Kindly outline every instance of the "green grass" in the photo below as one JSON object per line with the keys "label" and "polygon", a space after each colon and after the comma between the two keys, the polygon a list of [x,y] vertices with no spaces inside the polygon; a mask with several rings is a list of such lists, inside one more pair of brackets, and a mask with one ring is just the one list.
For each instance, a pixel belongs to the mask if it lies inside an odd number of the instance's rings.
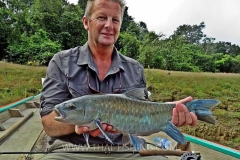
{"label": "green grass", "polygon": [[[153,101],[163,102],[170,101],[175,101],[186,97],[187,96],[191,96],[196,99],[206,99],[211,98],[220,100],[222,103],[213,109],[213,115],[219,122],[215,125],[211,125],[200,121],[196,127],[191,127],[187,126],[181,128],[182,131],[191,135],[232,147],[239,150],[240,148],[240,84],[239,86],[240,78],[240,74],[210,73],[195,73],[183,72],[167,71],[152,69],[146,69],[145,73],[147,80],[147,84],[148,90],[152,92],[151,99]],[[36,67],[13,64],[2,62],[0,60],[0,106],[2,106],[30,96],[40,94],[42,87],[41,78],[45,77],[46,67]]]}
{"label": "green grass", "polygon": [[[170,71],[156,70],[151,70],[147,69],[145,72],[147,79],[147,84],[150,89],[152,89],[153,93],[161,94],[166,95],[166,94],[171,95],[173,100],[177,100],[186,96],[192,96],[195,98],[215,98],[220,100],[224,103],[222,105],[227,105],[230,103],[228,102],[237,104],[240,99],[240,94],[239,90],[240,90],[239,84],[240,80],[240,74],[235,74],[215,73],[217,74],[209,73],[201,73],[179,72]],[[164,97],[158,96],[158,100],[164,101]]]}
{"label": "green grass", "polygon": [[187,126],[181,128],[182,131],[188,134],[195,136],[224,145],[240,150],[240,85],[239,86],[240,78],[240,74],[212,73],[195,73],[183,72],[167,71],[150,69],[146,69],[145,72],[147,79],[147,85],[148,89],[152,92],[152,97],[151,95],[153,101],[164,102],[173,100],[173,101],[181,99],[187,96],[191,96],[196,99],[207,99],[211,98],[220,100],[222,103],[216,107],[212,110],[214,116],[219,122],[215,125],[208,124],[200,121],[196,127],[191,127]]}
{"label": "green grass", "polygon": [[41,78],[46,76],[45,75],[46,67],[33,67],[27,66],[8,63],[7,63],[0,61],[0,106],[6,105],[15,101],[26,98],[30,96],[35,95],[41,92],[42,85],[41,84]]}

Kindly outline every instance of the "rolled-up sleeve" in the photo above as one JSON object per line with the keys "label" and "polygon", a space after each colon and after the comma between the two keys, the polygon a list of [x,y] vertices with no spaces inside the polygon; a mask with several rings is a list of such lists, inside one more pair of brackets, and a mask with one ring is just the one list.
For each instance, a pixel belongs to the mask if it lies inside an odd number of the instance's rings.
{"label": "rolled-up sleeve", "polygon": [[66,74],[62,68],[62,62],[60,57],[59,54],[55,54],[51,61],[50,61],[46,72],[46,76],[43,85],[42,93],[40,101],[41,101],[41,105],[40,114],[42,116],[46,115],[52,112],[53,108],[58,104],[70,99],[70,96],[67,84],[67,81]]}

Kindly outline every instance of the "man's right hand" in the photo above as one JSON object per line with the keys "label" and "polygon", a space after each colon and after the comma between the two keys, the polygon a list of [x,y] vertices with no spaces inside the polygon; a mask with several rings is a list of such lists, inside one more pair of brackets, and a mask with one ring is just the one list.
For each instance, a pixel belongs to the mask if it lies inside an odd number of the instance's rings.
{"label": "man's right hand", "polygon": [[[75,128],[75,132],[78,134],[82,134],[88,132],[89,132],[90,135],[94,137],[99,136],[97,135],[102,134],[100,130],[98,129],[94,129],[96,130],[89,131],[89,127],[85,126],[77,126],[76,124]],[[113,131],[113,126],[109,125],[104,123],[103,125],[102,123],[102,127],[105,132],[116,133],[117,133],[119,132]]]}

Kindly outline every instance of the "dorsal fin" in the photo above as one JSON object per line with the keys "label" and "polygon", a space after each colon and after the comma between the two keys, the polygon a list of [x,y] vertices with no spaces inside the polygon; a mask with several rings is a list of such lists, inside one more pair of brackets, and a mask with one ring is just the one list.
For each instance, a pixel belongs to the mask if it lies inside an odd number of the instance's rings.
{"label": "dorsal fin", "polygon": [[147,101],[149,101],[149,95],[148,91],[144,88],[136,88],[132,89],[128,91],[127,91],[124,93],[122,94],[129,98],[140,100]]}

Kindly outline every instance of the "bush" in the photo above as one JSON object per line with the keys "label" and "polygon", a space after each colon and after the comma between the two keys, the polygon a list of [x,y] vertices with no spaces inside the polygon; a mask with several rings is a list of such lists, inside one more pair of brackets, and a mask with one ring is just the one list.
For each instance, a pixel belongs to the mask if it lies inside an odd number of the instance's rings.
{"label": "bush", "polygon": [[34,65],[38,64],[41,65],[47,65],[50,60],[55,53],[61,50],[61,45],[56,42],[51,41],[48,37],[46,31],[40,29],[33,35],[29,37],[28,37],[26,32],[21,35],[20,42],[16,41],[8,46],[8,55],[6,59],[11,62],[23,64]]}

